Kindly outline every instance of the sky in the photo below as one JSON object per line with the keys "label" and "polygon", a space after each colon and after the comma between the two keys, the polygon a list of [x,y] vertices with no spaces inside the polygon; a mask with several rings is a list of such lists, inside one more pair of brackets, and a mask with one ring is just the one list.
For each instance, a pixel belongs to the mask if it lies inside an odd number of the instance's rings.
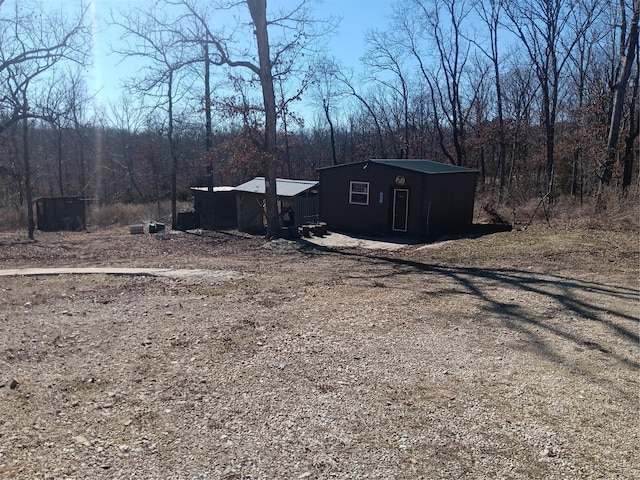
{"label": "sky", "polygon": [[[373,29],[386,29],[392,12],[393,0],[312,0],[311,6],[315,14],[320,18],[337,17],[341,19],[337,31],[329,42],[329,54],[346,66],[357,68],[366,49],[364,38],[366,31]],[[106,23],[110,16],[111,11],[126,11],[131,7],[142,8],[153,5],[154,0],[88,0],[90,4],[90,11],[95,23],[94,34],[93,67],[90,73],[89,89],[93,92],[97,92],[97,101],[103,105],[118,101],[122,93],[120,87],[123,80],[136,74],[140,67],[139,60],[131,61],[123,61],[116,55],[108,54],[109,46],[117,44],[119,32],[112,28],[106,28]],[[46,5],[72,12],[80,6],[80,0],[42,0]],[[283,2],[292,3],[293,0],[268,0],[268,8],[277,6]]]}

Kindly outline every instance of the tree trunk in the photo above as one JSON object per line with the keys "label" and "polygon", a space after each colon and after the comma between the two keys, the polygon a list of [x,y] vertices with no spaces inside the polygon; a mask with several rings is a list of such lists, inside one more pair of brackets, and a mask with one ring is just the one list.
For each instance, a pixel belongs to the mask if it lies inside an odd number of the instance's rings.
{"label": "tree trunk", "polygon": [[503,111],[502,88],[500,77],[500,72],[497,49],[497,37],[495,38],[493,48],[495,52],[493,58],[494,76],[495,80],[496,97],[498,120],[498,137],[499,141],[498,146],[499,190],[498,204],[502,204],[504,198],[506,182],[505,184],[506,177],[505,175],[506,169],[506,148],[504,116]]}
{"label": "tree trunk", "polygon": [[59,128],[57,132],[57,155],[58,177],[58,185],[60,196],[64,196],[63,173],[63,163],[62,156],[63,158],[62,146],[62,128]]}
{"label": "tree trunk", "polygon": [[265,158],[264,162],[265,170],[265,187],[267,226],[266,238],[278,238],[281,234],[281,228],[277,205],[276,170],[275,166],[276,154],[276,106],[270,56],[266,16],[266,0],[246,0],[255,28],[254,32],[256,37],[259,61],[259,75],[262,89],[265,112],[265,129],[264,142]]}
{"label": "tree trunk", "polygon": [[211,95],[210,76],[210,66],[211,62],[209,56],[209,45],[205,41],[204,46],[205,78],[204,76],[205,88],[205,126],[206,130],[205,135],[205,149],[208,153],[213,146],[212,129]]}
{"label": "tree trunk", "polygon": [[337,157],[336,155],[335,138],[334,127],[329,114],[329,105],[327,101],[323,99],[323,107],[325,115],[330,127],[330,140],[331,144],[332,156],[333,166],[338,165]]}
{"label": "tree trunk", "polygon": [[556,97],[551,98],[549,84],[545,80],[541,86],[543,93],[543,107],[545,135],[546,159],[545,175],[546,191],[541,194],[548,194],[549,202],[553,202],[554,172],[554,157],[555,135],[555,120],[552,108],[551,101],[556,102]]}
{"label": "tree trunk", "polygon": [[293,177],[292,169],[292,165],[290,151],[290,147],[288,133],[287,115],[285,110],[283,113],[283,127],[284,131],[285,153],[285,157],[289,179]]}
{"label": "tree trunk", "polygon": [[287,166],[288,178],[292,178],[293,174],[289,139],[288,130],[288,108],[286,104],[282,82],[279,83],[280,90],[280,94],[282,102],[282,122],[284,138],[285,152],[284,151],[286,166]]}
{"label": "tree trunk", "polygon": [[484,192],[486,188],[486,169],[485,152],[485,148],[481,146],[479,153],[480,175],[480,192]]}
{"label": "tree trunk", "polygon": [[[204,46],[204,52],[205,74],[204,78],[205,86],[204,98],[205,106],[205,151],[208,152],[212,149],[213,145],[212,122],[211,88],[210,70],[211,62],[209,54],[209,45],[205,41]],[[207,184],[209,192],[213,192],[214,185],[213,170],[213,160],[211,156],[207,154],[208,162],[206,169]]]}
{"label": "tree trunk", "polygon": [[[634,0],[633,15],[629,31],[627,52],[624,46],[625,32],[622,31],[620,37],[621,46],[620,51],[620,63],[618,67],[618,73],[614,87],[613,105],[612,109],[608,139],[607,140],[607,157],[603,166],[600,178],[601,186],[609,185],[611,181],[613,173],[613,168],[616,158],[616,148],[620,131],[620,126],[623,114],[625,96],[628,82],[633,64],[635,60],[635,54],[638,44],[638,26],[640,18],[640,0]],[[621,13],[624,14],[625,2],[620,2]]]}
{"label": "tree trunk", "polygon": [[34,236],[35,226],[33,208],[33,196],[31,182],[31,170],[29,154],[28,125],[29,120],[27,114],[27,103],[26,90],[23,95],[23,106],[25,113],[25,117],[23,121],[23,151],[24,173],[25,189],[27,208],[28,232],[28,237],[30,240],[34,240]]}
{"label": "tree trunk", "polygon": [[172,163],[171,166],[171,218],[172,228],[175,229],[178,227],[177,216],[177,183],[178,157],[173,136],[173,98],[172,94],[173,80],[173,71],[169,72],[168,85],[168,139]]}
{"label": "tree trunk", "polygon": [[623,174],[622,183],[623,191],[627,191],[632,182],[632,176],[635,153],[634,144],[640,133],[640,123],[638,118],[637,107],[638,94],[640,74],[640,68],[636,70],[636,75],[634,80],[633,93],[630,105],[629,118],[630,116],[628,133],[625,139],[625,151],[622,159],[623,163]]}

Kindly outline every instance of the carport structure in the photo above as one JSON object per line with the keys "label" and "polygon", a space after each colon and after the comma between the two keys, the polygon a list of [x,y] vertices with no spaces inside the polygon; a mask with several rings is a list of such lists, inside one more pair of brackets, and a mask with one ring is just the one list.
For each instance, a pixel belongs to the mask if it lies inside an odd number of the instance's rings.
{"label": "carport structure", "polygon": [[[277,178],[276,183],[276,189],[279,213],[284,227],[299,227],[306,223],[318,221],[319,210],[318,197],[319,190],[317,181],[286,179]],[[238,224],[238,230],[250,233],[263,233],[266,226],[265,197],[265,177],[256,177],[255,178],[234,188],[236,195],[236,201]]]}

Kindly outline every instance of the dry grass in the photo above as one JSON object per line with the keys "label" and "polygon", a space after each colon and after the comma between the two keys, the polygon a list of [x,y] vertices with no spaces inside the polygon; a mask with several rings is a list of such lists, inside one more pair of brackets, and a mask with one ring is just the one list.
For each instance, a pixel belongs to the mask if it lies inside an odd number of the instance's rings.
{"label": "dry grass", "polygon": [[90,227],[106,227],[116,225],[145,224],[155,221],[170,224],[171,220],[171,206],[169,201],[164,201],[159,203],[143,204],[124,204],[120,203],[109,205],[93,205],[89,207],[87,214],[87,225]]}
{"label": "dry grass", "polygon": [[[171,205],[169,201],[163,201],[158,203],[138,204],[130,204],[118,203],[105,205],[90,204],[86,210],[86,223],[88,228],[101,228],[113,226],[125,226],[133,224],[147,224],[151,222],[160,222],[170,225],[171,221]],[[8,231],[27,227],[27,213],[25,207],[0,207],[0,230]],[[178,211],[186,211],[192,208],[192,204],[187,202],[178,202]]]}
{"label": "dry grass", "polygon": [[604,200],[606,207],[603,211],[598,212],[595,205],[595,199],[587,198],[581,203],[580,199],[566,196],[556,198],[553,204],[549,206],[537,199],[531,199],[525,203],[517,206],[503,205],[497,205],[494,199],[487,195],[477,194],[476,199],[476,209],[474,215],[474,223],[495,223],[500,219],[505,223],[510,224],[514,222],[518,225],[523,226],[527,225],[578,228],[591,228],[622,231],[635,231],[640,229],[640,205],[638,188],[632,187],[625,196],[621,197],[617,194],[609,193]]}
{"label": "dry grass", "polygon": [[27,216],[26,209],[24,208],[13,206],[8,207],[0,207],[0,230],[7,231],[14,230],[24,225],[26,229],[27,221]]}

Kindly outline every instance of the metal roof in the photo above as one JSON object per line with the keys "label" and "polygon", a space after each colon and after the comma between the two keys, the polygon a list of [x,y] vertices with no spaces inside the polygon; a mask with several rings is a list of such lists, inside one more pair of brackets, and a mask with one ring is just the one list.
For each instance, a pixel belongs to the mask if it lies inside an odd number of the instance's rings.
{"label": "metal roof", "polygon": [[476,170],[471,169],[454,165],[441,163],[428,160],[414,159],[372,159],[370,162],[414,171],[429,174],[449,173],[472,172],[476,172]]}
{"label": "metal roof", "polygon": [[[318,182],[316,181],[297,180],[276,178],[276,192],[278,196],[287,197],[293,197],[308,190],[318,186]],[[265,177],[257,177],[234,188],[235,191],[261,194],[265,193]]]}
{"label": "metal roof", "polygon": [[317,170],[326,170],[334,168],[341,168],[356,165],[361,165],[365,166],[369,163],[373,163],[390,167],[404,169],[427,174],[463,173],[464,172],[470,173],[478,171],[476,170],[454,165],[441,163],[433,161],[421,159],[372,159],[367,161],[343,164],[336,166],[323,167]]}
{"label": "metal roof", "polygon": [[[213,187],[213,192],[224,192],[233,191],[235,187],[227,186],[215,186],[217,187]],[[204,186],[206,187],[193,187],[189,188],[192,190],[203,191],[209,191],[209,187]]]}

